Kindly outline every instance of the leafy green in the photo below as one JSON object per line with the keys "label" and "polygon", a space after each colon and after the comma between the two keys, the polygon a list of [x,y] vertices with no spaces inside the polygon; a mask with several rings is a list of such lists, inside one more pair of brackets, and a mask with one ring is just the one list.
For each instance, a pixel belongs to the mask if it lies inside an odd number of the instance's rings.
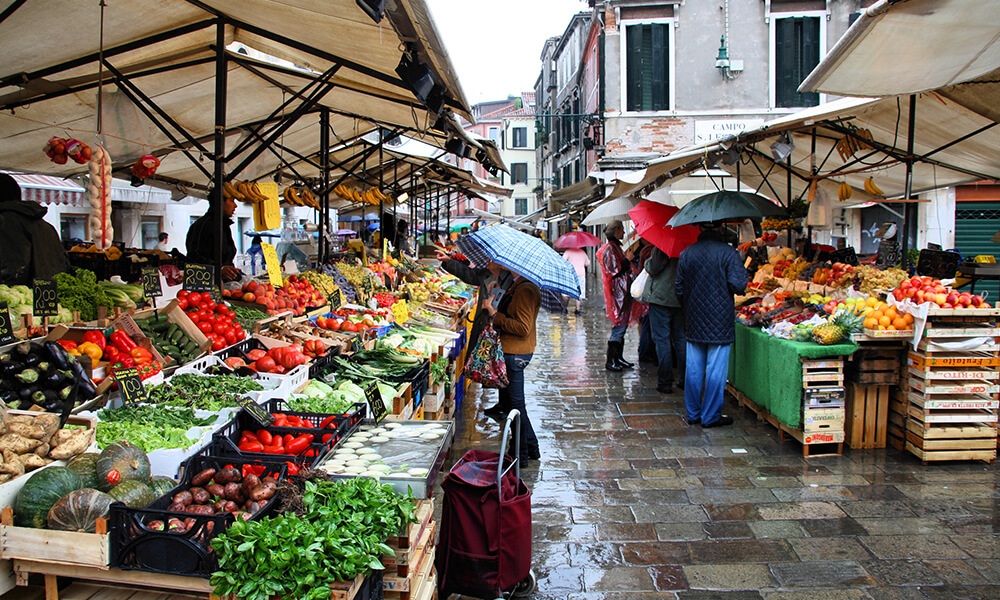
{"label": "leafy green", "polygon": [[89,321],[97,318],[97,310],[98,306],[113,307],[113,303],[104,290],[97,282],[96,275],[91,271],[84,269],[76,268],[74,274],[64,273],[56,274],[59,303],[70,311],[78,311],[82,320]]}
{"label": "leafy green", "polygon": [[244,600],[269,600],[275,596],[305,600],[327,600],[330,596],[330,585],[337,581],[347,581],[372,569],[384,569],[378,557],[394,552],[384,541],[398,533],[404,525],[415,522],[413,499],[396,495],[390,486],[382,485],[370,478],[354,478],[349,480],[306,482],[302,500],[303,509],[299,515],[289,513],[256,521],[237,521],[210,543],[218,556],[220,570],[212,575],[211,582],[218,596],[232,594]]}
{"label": "leafy green", "polygon": [[110,444],[123,439],[128,440],[140,447],[143,451],[148,452],[159,449],[176,448],[188,448],[197,441],[187,437],[186,432],[193,428],[212,425],[219,417],[215,416],[201,418],[196,416],[192,409],[180,409],[161,406],[141,405],[110,410],[102,410],[98,414],[101,423],[97,430],[98,446],[102,449]]}
{"label": "leafy green", "polygon": [[239,406],[237,398],[250,392],[263,390],[262,386],[249,378],[226,374],[217,375],[180,374],[172,377],[168,382],[148,388],[149,402],[156,404],[164,404],[216,411],[225,408]]}

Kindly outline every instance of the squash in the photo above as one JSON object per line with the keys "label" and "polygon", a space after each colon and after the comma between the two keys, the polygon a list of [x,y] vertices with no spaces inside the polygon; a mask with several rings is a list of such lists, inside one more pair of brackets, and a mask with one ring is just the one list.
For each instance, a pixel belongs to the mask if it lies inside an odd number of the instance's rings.
{"label": "squash", "polygon": [[149,485],[157,498],[164,496],[177,486],[178,482],[172,478],[164,476],[153,476]]}
{"label": "squash", "polygon": [[154,501],[156,497],[152,489],[147,485],[134,480],[126,480],[113,488],[107,493],[116,501],[123,502],[131,508],[145,508]]}
{"label": "squash", "polygon": [[118,441],[104,448],[96,462],[96,470],[98,481],[98,490],[107,491],[124,481],[137,481],[144,484],[148,483],[151,477],[149,457],[137,446],[127,441]]}
{"label": "squash", "polygon": [[96,533],[96,519],[107,517],[110,505],[114,500],[110,495],[91,488],[84,488],[69,493],[55,503],[48,512],[47,519],[48,527],[55,530]]}
{"label": "squash", "polygon": [[45,528],[48,512],[60,499],[71,492],[81,488],[81,481],[76,472],[65,467],[48,467],[37,471],[31,475],[18,494],[14,509],[14,524],[22,527]]}
{"label": "squash", "polygon": [[96,462],[99,456],[99,453],[85,453],[73,458],[66,467],[76,472],[80,476],[82,487],[97,489],[98,483],[96,468]]}

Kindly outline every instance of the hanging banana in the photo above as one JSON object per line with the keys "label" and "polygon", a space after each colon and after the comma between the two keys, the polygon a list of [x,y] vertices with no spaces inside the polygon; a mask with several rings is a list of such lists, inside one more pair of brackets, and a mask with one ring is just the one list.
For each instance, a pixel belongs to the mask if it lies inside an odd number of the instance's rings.
{"label": "hanging banana", "polygon": [[884,193],[874,182],[873,177],[870,177],[865,180],[864,185],[865,190],[871,195],[876,197],[880,197],[884,195]]}
{"label": "hanging banana", "polygon": [[841,202],[848,200],[852,196],[853,190],[852,186],[846,182],[842,182],[839,186],[838,193],[838,197]]}

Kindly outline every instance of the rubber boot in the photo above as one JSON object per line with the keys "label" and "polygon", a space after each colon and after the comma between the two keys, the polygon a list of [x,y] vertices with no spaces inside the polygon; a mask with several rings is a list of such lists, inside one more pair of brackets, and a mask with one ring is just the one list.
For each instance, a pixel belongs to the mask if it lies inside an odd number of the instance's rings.
{"label": "rubber boot", "polygon": [[617,365],[624,369],[629,369],[634,368],[635,364],[631,362],[627,361],[623,358],[624,343],[622,342],[617,343],[616,356]]}
{"label": "rubber boot", "polygon": [[617,372],[623,371],[617,360],[618,354],[622,346],[622,342],[616,342],[608,341],[607,354],[605,369],[610,371]]}

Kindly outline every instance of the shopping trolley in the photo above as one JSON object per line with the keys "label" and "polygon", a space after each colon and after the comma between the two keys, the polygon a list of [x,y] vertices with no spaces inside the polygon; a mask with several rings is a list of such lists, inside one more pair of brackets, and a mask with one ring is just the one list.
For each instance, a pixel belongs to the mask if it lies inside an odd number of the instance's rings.
{"label": "shopping trolley", "polygon": [[[531,517],[530,490],[520,478],[520,412],[511,410],[504,425],[499,454],[475,449],[467,451],[451,469],[442,484],[444,490],[440,542],[437,548],[436,565],[439,581],[440,599],[445,600],[452,593],[491,600],[527,596],[537,588],[537,579],[531,568]],[[514,439],[514,459],[506,455],[512,426]]]}

